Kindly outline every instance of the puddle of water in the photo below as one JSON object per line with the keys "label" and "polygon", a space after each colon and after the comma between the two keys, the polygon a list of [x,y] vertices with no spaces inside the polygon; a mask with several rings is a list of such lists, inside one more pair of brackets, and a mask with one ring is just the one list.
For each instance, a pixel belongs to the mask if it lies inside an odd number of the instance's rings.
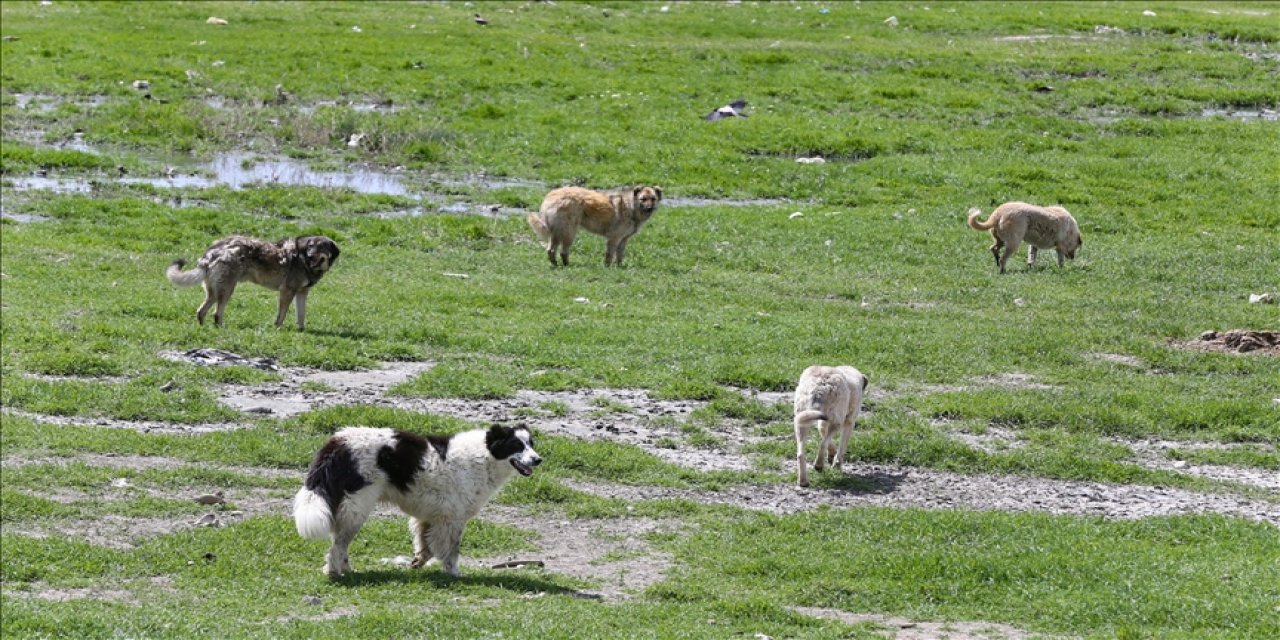
{"label": "puddle of water", "polygon": [[48,114],[62,104],[72,104],[83,107],[96,107],[106,104],[108,96],[69,97],[54,95],[32,94],[14,93],[15,107],[22,110]]}
{"label": "puddle of water", "polygon": [[[149,177],[93,178],[57,178],[42,176],[14,177],[11,181],[15,190],[44,190],[62,193],[86,193],[95,190],[96,186],[112,182],[120,184],[142,184],[160,188],[208,188],[224,184],[238,191],[253,185],[307,186],[330,189],[339,188],[350,189],[359,193],[415,197],[397,176],[371,170],[358,168],[340,172],[316,171],[299,161],[282,158],[275,158],[252,162],[254,155],[243,153],[229,153],[216,156],[213,162],[199,166],[201,173],[175,173],[172,177],[154,178]],[[72,142],[66,147],[93,153],[97,152],[79,142]],[[206,172],[213,172],[210,178]]]}
{"label": "puddle of water", "polygon": [[1255,110],[1237,110],[1215,109],[1206,109],[1201,112],[1202,117],[1215,117],[1222,116],[1243,121],[1255,120],[1274,121],[1280,120],[1280,111],[1267,109]]}

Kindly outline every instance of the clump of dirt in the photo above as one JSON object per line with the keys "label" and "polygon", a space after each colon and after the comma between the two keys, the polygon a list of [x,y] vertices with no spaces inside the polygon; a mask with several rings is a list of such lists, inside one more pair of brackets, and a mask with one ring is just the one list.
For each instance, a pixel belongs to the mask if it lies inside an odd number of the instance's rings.
{"label": "clump of dirt", "polygon": [[1251,353],[1274,356],[1280,356],[1280,331],[1259,331],[1235,329],[1223,332],[1211,331],[1204,332],[1195,341],[1183,341],[1171,340],[1170,342],[1178,347],[1207,351],[1244,354]]}

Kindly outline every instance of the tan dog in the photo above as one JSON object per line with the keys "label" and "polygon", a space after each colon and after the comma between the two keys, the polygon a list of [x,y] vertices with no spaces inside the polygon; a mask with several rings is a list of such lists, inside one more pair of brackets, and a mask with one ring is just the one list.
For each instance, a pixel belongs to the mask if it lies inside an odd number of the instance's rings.
{"label": "tan dog", "polygon": [[191,271],[182,272],[186,260],[177,259],[167,268],[166,275],[170,281],[179,286],[204,285],[205,299],[197,311],[197,320],[201,325],[210,308],[216,303],[215,325],[223,326],[225,308],[238,283],[249,281],[279,292],[278,309],[275,326],[281,327],[291,303],[296,299],[297,328],[304,329],[306,300],[310,289],[327,272],[339,255],[339,249],[331,239],[323,236],[307,236],[287,239],[274,243],[242,236],[229,236],[212,244]]}
{"label": "tan dog", "polygon": [[[814,467],[821,472],[829,462],[838,470],[843,464],[850,436],[859,414],[863,398],[869,379],[855,368],[848,366],[815,366],[805,368],[799,381],[794,398],[794,428],[797,447],[798,483],[800,487],[808,487],[807,461],[804,450],[810,428],[814,423],[822,422],[822,439]],[[838,447],[832,442],[838,428],[840,436]]]}
{"label": "tan dog", "polygon": [[605,265],[615,264],[621,266],[629,238],[637,233],[654,213],[662,197],[662,187],[637,186],[631,189],[610,193],[604,193],[576,187],[565,187],[554,190],[547,194],[538,213],[528,215],[528,221],[541,242],[545,243],[547,256],[552,265],[556,265],[557,249],[563,265],[568,265],[569,251],[580,226],[607,239]]}
{"label": "tan dog", "polygon": [[981,212],[978,208],[969,209],[968,226],[981,231],[990,230],[995,242],[990,248],[1001,273],[1005,273],[1006,264],[1010,256],[1014,254],[1024,240],[1030,244],[1027,263],[1029,269],[1033,266],[1039,249],[1056,248],[1059,268],[1064,265],[1064,259],[1074,259],[1077,250],[1083,243],[1077,223],[1068,211],[1061,207],[1041,207],[1021,202],[1008,202],[997,208],[985,222],[977,222]]}

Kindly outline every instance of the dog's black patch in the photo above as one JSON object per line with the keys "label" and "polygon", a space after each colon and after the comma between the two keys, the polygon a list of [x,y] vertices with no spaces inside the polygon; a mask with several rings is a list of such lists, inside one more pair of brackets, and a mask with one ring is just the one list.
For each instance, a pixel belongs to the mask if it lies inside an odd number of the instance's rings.
{"label": "dog's black patch", "polygon": [[305,483],[307,489],[323,497],[328,505],[330,513],[336,515],[343,499],[347,493],[355,493],[370,483],[359,473],[350,450],[341,438],[334,437],[329,439],[317,454],[308,472]]}
{"label": "dog's black patch", "polygon": [[[428,439],[418,435],[401,431],[395,431],[393,437],[395,441],[395,446],[386,445],[379,450],[376,463],[387,475],[390,482],[401,491],[407,491],[416,474],[420,470],[423,457],[428,447],[435,448],[433,443],[429,443]],[[436,449],[437,453],[444,457],[443,451]]]}
{"label": "dog's black patch", "polygon": [[451,441],[451,437],[447,436],[429,435],[424,437],[431,447],[439,456],[442,462],[446,459],[449,445]]}
{"label": "dog's black patch", "polygon": [[869,379],[865,374],[863,375],[862,376],[862,389],[865,393],[865,391],[869,384]]}
{"label": "dog's black patch", "polygon": [[[495,459],[502,460],[518,454],[525,450],[526,446],[516,435],[515,429],[497,424],[493,424],[486,434],[486,445],[490,453]],[[533,442],[531,433],[528,446],[532,447]]]}

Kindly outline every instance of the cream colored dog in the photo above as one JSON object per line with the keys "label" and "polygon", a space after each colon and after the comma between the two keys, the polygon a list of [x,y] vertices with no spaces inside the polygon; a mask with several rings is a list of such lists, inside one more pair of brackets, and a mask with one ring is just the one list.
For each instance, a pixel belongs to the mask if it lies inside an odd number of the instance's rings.
{"label": "cream colored dog", "polygon": [[528,215],[528,221],[541,242],[545,243],[547,256],[553,266],[557,265],[556,254],[558,250],[563,265],[568,265],[569,251],[580,226],[607,239],[605,266],[622,264],[628,239],[638,232],[655,211],[662,197],[662,187],[637,186],[620,192],[604,193],[577,187],[565,187],[554,190],[547,194],[538,213]]}
{"label": "cream colored dog", "polygon": [[1010,256],[1014,254],[1024,240],[1030,244],[1027,263],[1029,269],[1034,265],[1038,249],[1056,249],[1059,268],[1063,266],[1064,259],[1074,259],[1076,252],[1083,243],[1077,223],[1068,211],[1061,207],[1041,207],[1021,202],[1008,202],[998,207],[985,222],[977,222],[981,212],[978,208],[969,209],[968,226],[981,231],[990,230],[995,242],[990,248],[1001,273],[1005,273],[1006,264]]}
{"label": "cream colored dog", "polygon": [[[859,414],[863,398],[869,379],[855,368],[848,366],[815,366],[806,368],[800,378],[794,397],[794,425],[797,448],[798,483],[802,488],[809,485],[805,452],[805,442],[812,424],[822,422],[822,439],[814,466],[819,472],[829,463],[840,470],[846,454],[848,441]],[[838,447],[832,442],[838,428],[840,435]]]}

